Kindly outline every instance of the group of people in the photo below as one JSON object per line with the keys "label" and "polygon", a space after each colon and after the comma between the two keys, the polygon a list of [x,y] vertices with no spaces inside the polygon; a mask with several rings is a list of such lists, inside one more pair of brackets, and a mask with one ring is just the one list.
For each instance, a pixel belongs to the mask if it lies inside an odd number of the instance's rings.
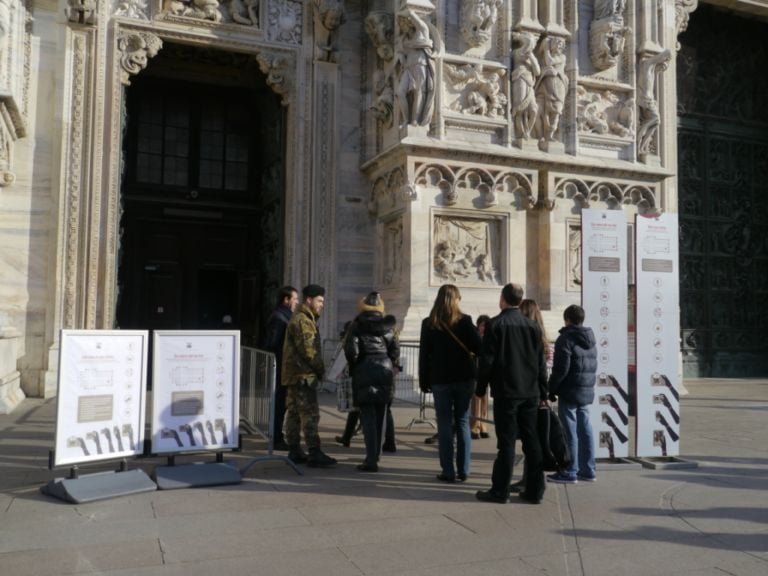
{"label": "group of people", "polygon": [[[545,490],[542,447],[537,432],[538,410],[556,399],[571,458],[567,467],[547,477],[552,482],[595,481],[594,441],[589,419],[589,407],[593,401],[597,358],[594,333],[583,325],[585,311],[578,305],[569,306],[564,313],[565,324],[556,342],[552,359],[539,309],[534,300],[523,300],[523,287],[514,283],[503,286],[499,300],[500,313],[493,318],[479,317],[477,326],[460,310],[461,293],[455,285],[445,284],[439,289],[430,313],[421,326],[418,374],[420,389],[433,395],[437,422],[440,469],[437,479],[442,482],[464,482],[471,473],[471,438],[487,436],[487,390],[493,398],[493,417],[498,449],[493,466],[490,489],[476,492],[477,500],[504,504],[515,491],[524,502],[540,503]],[[321,451],[317,428],[319,416],[317,392],[324,373],[317,319],[324,305],[324,288],[311,284],[302,290],[302,303],[295,288],[282,288],[278,306],[269,321],[265,348],[276,353],[279,367],[274,435],[276,448],[287,449],[290,460],[313,466],[333,466],[337,461]],[[343,347],[352,381],[353,403],[358,410],[365,443],[365,460],[356,468],[363,472],[376,472],[383,447],[395,451],[390,407],[394,396],[394,377],[399,367],[399,345],[393,316],[385,314],[383,298],[373,291],[359,301],[359,314],[348,324],[343,337]],[[521,438],[526,461],[523,481],[511,486],[516,439]],[[356,422],[346,430],[337,440],[347,446]],[[300,447],[300,429],[304,434],[308,455]],[[475,415],[474,430],[470,426],[470,414]]]}

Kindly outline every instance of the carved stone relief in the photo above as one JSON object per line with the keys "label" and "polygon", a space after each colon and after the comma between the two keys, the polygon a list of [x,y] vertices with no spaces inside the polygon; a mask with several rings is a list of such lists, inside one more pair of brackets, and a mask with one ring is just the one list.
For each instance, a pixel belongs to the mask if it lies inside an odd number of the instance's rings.
{"label": "carved stone relief", "polygon": [[533,173],[504,169],[451,166],[443,164],[417,164],[415,173],[414,182],[417,190],[438,190],[443,205],[450,206],[456,204],[461,196],[470,200],[478,208],[486,208],[500,204],[513,205],[519,210],[533,209],[537,201],[533,193]]}
{"label": "carved stone relief", "polygon": [[336,62],[336,58],[338,35],[338,31],[341,26],[346,20],[344,9],[343,0],[313,0],[314,27],[315,47],[315,58],[320,61]]}
{"label": "carved stone relief", "polygon": [[364,26],[369,38],[376,50],[377,55],[382,61],[387,62],[391,61],[394,56],[394,19],[392,14],[384,11],[372,11],[365,17]]}
{"label": "carved stone relief", "polygon": [[580,84],[576,88],[577,104],[577,116],[576,121],[579,132],[590,134],[607,134],[626,138],[630,138],[634,133],[634,126],[635,104],[634,99],[625,93],[615,91],[607,89],[588,88]]}
{"label": "carved stone relief", "polygon": [[407,180],[404,168],[400,167],[396,167],[385,174],[377,178],[372,186],[371,197],[368,206],[369,212],[373,215],[383,216],[401,207],[405,202],[416,199],[415,188]]}
{"label": "carved stone relief", "polygon": [[593,18],[589,30],[589,52],[591,61],[595,69],[602,71],[615,66],[624,50],[625,42],[625,37],[629,30],[624,24],[624,16],[626,8],[626,0],[595,0]]}
{"label": "carved stone relief", "polygon": [[163,43],[159,37],[149,32],[122,31],[117,39],[117,47],[120,54],[119,58],[120,66],[120,78],[123,85],[130,85],[130,76],[137,74],[147,66],[149,59],[155,56],[162,47]]}
{"label": "carved stone relief", "polygon": [[268,38],[275,41],[296,44],[301,44],[302,38],[303,5],[300,1],[286,0],[270,0],[268,7],[268,24],[267,28]]}
{"label": "carved stone relief", "polygon": [[491,39],[493,28],[498,18],[498,10],[503,6],[503,0],[463,0],[461,8],[461,17],[460,28],[462,36],[466,44],[471,47],[481,46]]}
{"label": "carved stone relief", "polygon": [[65,14],[69,22],[80,24],[93,25],[98,24],[98,5],[97,0],[67,0],[67,5],[65,9]]}
{"label": "carved stone relief", "polygon": [[371,109],[374,115],[381,126],[385,128],[389,128],[393,126],[394,114],[394,85],[391,73],[386,73],[378,69],[374,74],[374,89],[375,97],[373,105]]}
{"label": "carved stone relief", "polygon": [[262,51],[256,57],[260,69],[266,76],[266,82],[275,93],[279,94],[282,98],[281,102],[285,106],[290,103],[294,87],[294,73],[295,64],[292,57],[286,54],[268,51]]}
{"label": "carved stone relief", "polygon": [[580,291],[582,282],[581,267],[581,224],[579,220],[569,219],[566,222],[566,245],[565,249],[566,255],[566,291]]}
{"label": "carved stone relief", "polygon": [[397,14],[398,32],[395,68],[398,81],[395,95],[398,103],[400,125],[429,126],[433,116],[435,99],[435,50],[439,48],[440,39],[437,31],[429,20],[431,14],[424,12],[423,6],[420,13],[408,6]]}
{"label": "carved stone relief", "polygon": [[495,286],[501,284],[503,271],[502,262],[502,234],[501,221],[497,219],[479,219],[447,214],[434,216],[432,234],[433,258],[432,281],[435,285],[450,282],[460,285],[484,285]]}
{"label": "carved stone relief", "polygon": [[656,94],[656,80],[657,74],[661,73],[667,69],[671,56],[670,50],[666,49],[659,53],[642,56],[638,64],[637,91],[637,103],[639,111],[637,138],[638,154],[658,154],[657,136],[660,122],[660,117]]}
{"label": "carved stone relief", "polygon": [[493,118],[504,115],[507,101],[506,86],[502,79],[506,72],[503,68],[492,69],[479,64],[467,64],[462,66],[446,63],[444,67],[447,82],[448,94],[448,108],[465,114],[482,116]]}
{"label": "carved stone relief", "polygon": [[113,15],[143,20],[149,20],[149,4],[148,0],[116,0]]}
{"label": "carved stone relief", "polygon": [[381,286],[390,286],[399,284],[403,276],[404,254],[403,252],[404,242],[403,216],[399,216],[383,223],[382,247],[381,278]]}
{"label": "carved stone relief", "polygon": [[655,185],[649,185],[631,182],[612,181],[583,179],[563,176],[556,176],[554,180],[554,199],[569,199],[580,208],[588,208],[595,203],[603,203],[610,209],[621,209],[622,205],[635,205],[641,214],[654,209],[658,206],[656,198],[658,193]]}
{"label": "carved stone relief", "polygon": [[[169,16],[201,20],[216,23],[225,23],[242,25],[257,28],[261,28],[261,15],[260,15],[262,0],[165,0],[164,13]],[[120,0],[121,3],[139,3],[145,0]]]}

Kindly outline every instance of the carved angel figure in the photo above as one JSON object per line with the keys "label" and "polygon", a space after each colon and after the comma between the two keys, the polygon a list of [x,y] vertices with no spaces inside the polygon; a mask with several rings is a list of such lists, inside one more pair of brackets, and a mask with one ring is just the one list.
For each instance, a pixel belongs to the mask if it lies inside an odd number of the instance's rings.
{"label": "carved angel figure", "polygon": [[380,11],[373,11],[366,16],[364,24],[367,33],[376,50],[378,57],[384,61],[391,61],[394,56],[394,46],[393,42],[394,28],[394,24],[392,15],[386,12]]}
{"label": "carved angel figure", "polygon": [[569,80],[565,72],[565,39],[557,37],[547,37],[540,43],[540,54],[541,74],[536,85],[536,92],[539,109],[539,135],[542,140],[554,141],[561,117],[568,88]]}
{"label": "carved angel figure", "polygon": [[514,121],[516,137],[530,140],[532,130],[534,126],[538,110],[535,96],[534,87],[541,70],[534,52],[536,37],[532,32],[513,32],[513,44],[518,44],[517,48],[513,49],[512,56],[514,68],[510,76],[512,104],[512,116]]}
{"label": "carved angel figure", "polygon": [[502,93],[500,80],[506,70],[484,71],[482,65],[467,65],[460,67],[446,63],[446,72],[450,79],[458,85],[463,86],[461,94],[455,105],[462,113],[483,115],[489,117],[495,117],[503,112],[507,100],[506,95]]}
{"label": "carved angel figure", "polygon": [[222,18],[218,0],[168,0],[166,3],[166,9],[169,13],[180,16],[186,16],[192,18],[204,19],[216,22],[220,22]]}
{"label": "carved angel figure", "polygon": [[400,104],[402,124],[425,126],[431,122],[434,106],[435,80],[434,39],[427,23],[412,9],[406,9],[398,13],[398,24],[401,36],[399,49],[395,66],[399,76],[397,94]]}
{"label": "carved angel figure", "polygon": [[315,31],[317,54],[318,59],[324,61],[334,61],[334,56],[337,49],[336,45],[338,32],[339,27],[346,21],[344,10],[343,0],[314,0],[315,26]]}
{"label": "carved angel figure", "polygon": [[259,26],[259,6],[260,0],[229,0],[229,12],[234,22],[246,25]]}
{"label": "carved angel figure", "polygon": [[491,38],[493,26],[497,20],[498,16],[498,8],[502,6],[504,0],[463,0],[462,8],[461,27],[461,31],[466,44],[470,46],[480,46]]}

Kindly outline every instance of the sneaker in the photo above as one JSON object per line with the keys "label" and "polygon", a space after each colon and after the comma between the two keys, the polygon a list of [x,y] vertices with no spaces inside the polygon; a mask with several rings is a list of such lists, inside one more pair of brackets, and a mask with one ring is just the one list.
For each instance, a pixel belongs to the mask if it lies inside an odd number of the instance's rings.
{"label": "sneaker", "polygon": [[573,477],[563,473],[559,472],[558,473],[547,475],[547,480],[551,482],[557,483],[568,484],[575,484],[578,482],[576,477],[574,475]]}
{"label": "sneaker", "polygon": [[597,480],[596,476],[588,476],[580,475],[581,474],[577,475],[577,479],[580,481],[587,482],[596,482]]}

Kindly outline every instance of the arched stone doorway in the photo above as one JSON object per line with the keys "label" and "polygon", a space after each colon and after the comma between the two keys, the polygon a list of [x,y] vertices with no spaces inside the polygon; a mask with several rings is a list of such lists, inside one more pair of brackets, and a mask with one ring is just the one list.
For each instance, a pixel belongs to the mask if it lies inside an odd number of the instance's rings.
{"label": "arched stone doorway", "polygon": [[732,15],[703,4],[692,14],[687,32],[680,36],[681,49],[677,61],[679,127],[678,131],[682,348],[685,375],[710,377],[765,376],[768,372],[768,346],[764,334],[768,316],[765,300],[768,295],[768,110],[768,81],[764,72],[768,67],[768,46],[764,40],[767,27],[765,23]]}
{"label": "arched stone doorway", "polygon": [[118,255],[118,295],[116,317],[119,327],[149,329],[241,329],[244,344],[255,344],[274,295],[283,278],[284,146],[285,115],[278,96],[268,87],[253,56],[167,42],[125,91],[123,123],[120,240]]}

